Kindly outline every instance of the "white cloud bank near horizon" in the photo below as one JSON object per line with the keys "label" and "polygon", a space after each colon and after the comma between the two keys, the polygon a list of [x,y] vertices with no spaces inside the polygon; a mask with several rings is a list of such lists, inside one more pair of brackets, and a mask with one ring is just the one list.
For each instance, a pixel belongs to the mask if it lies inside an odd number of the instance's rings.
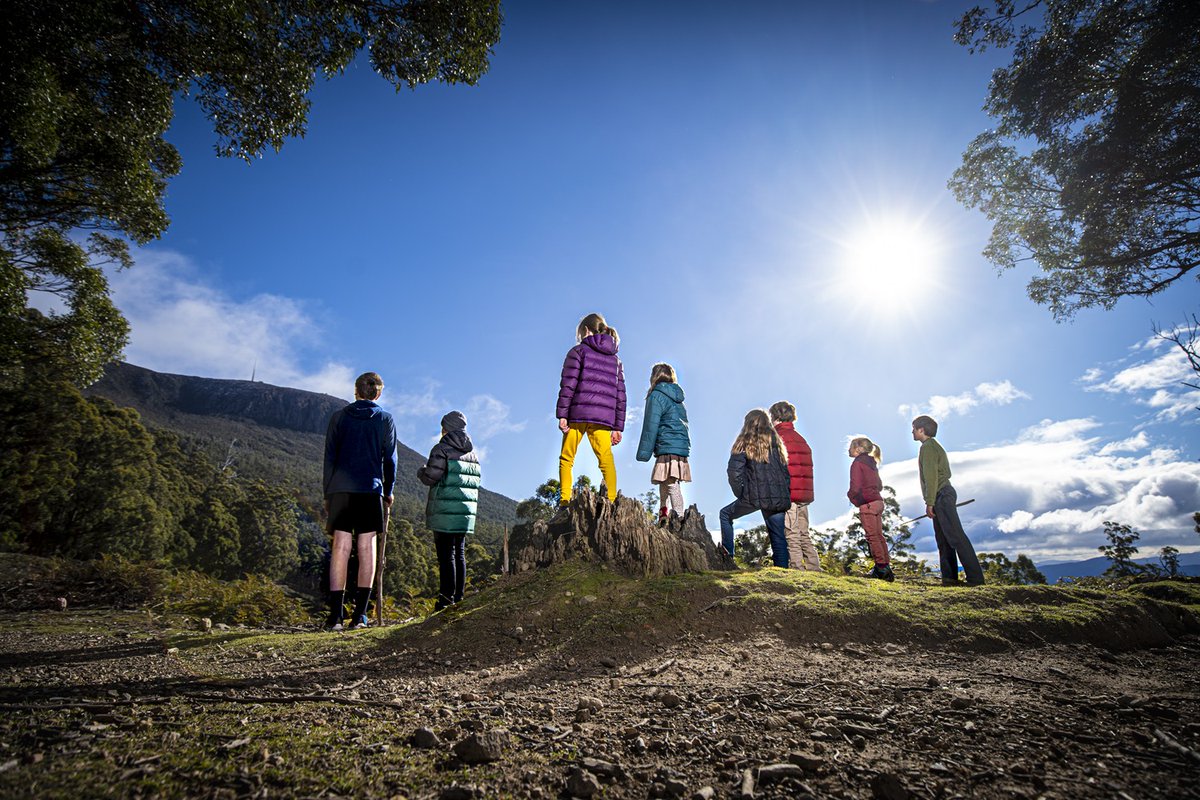
{"label": "white cloud bank near horizon", "polygon": [[[1154,445],[1151,437],[1144,434],[1111,443],[1095,433],[1101,424],[1088,418],[1041,422],[1022,430],[1015,440],[968,451],[949,451],[954,485],[961,500],[976,500],[959,512],[973,544],[978,552],[1025,553],[1039,563],[1080,560],[1100,555],[1097,548],[1106,542],[1102,522],[1110,520],[1130,525],[1141,533],[1139,556],[1153,556],[1166,544],[1187,552],[1200,550],[1200,537],[1193,530],[1192,514],[1200,508],[1200,463],[1183,460],[1178,450]],[[903,512],[914,516],[924,511],[915,458],[882,466],[881,475],[885,484],[894,487]],[[924,521],[913,530],[918,556],[937,563],[931,522]],[[845,527],[852,517],[849,512],[814,527]]]}
{"label": "white cloud bank near horizon", "polygon": [[[108,275],[114,301],[130,323],[130,340],[125,351],[125,360],[156,371],[229,379],[254,379],[270,384],[307,390],[350,399],[356,374],[349,365],[328,360],[314,369],[306,365],[303,350],[320,344],[322,333],[318,315],[297,299],[264,293],[240,302],[205,283],[188,257],[168,251],[141,250],[135,267]],[[455,405],[441,396],[441,383],[427,378],[419,389],[386,385],[380,404],[396,417],[403,431],[415,434],[419,425],[400,422],[405,418],[436,423],[448,411],[457,407],[466,414],[472,439],[482,442],[502,433],[522,431],[527,423],[511,421],[511,407],[489,394],[474,394],[463,405]]]}

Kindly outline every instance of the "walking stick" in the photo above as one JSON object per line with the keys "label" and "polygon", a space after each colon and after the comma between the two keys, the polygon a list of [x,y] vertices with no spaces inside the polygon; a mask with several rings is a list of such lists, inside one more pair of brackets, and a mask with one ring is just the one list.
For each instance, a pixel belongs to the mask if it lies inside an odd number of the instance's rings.
{"label": "walking stick", "polygon": [[390,506],[385,505],[385,511],[377,561],[376,590],[376,627],[382,627],[383,595],[383,580],[386,564],[386,550],[388,527],[390,516]]}
{"label": "walking stick", "polygon": [[[930,516],[927,513],[920,516],[903,522],[898,527],[905,526]],[[975,498],[972,498],[956,504],[956,508],[975,502]]]}

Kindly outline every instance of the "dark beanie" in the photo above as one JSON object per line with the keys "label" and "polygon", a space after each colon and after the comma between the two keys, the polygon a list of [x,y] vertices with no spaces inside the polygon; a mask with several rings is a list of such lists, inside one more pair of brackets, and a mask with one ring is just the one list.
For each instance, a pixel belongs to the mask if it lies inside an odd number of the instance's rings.
{"label": "dark beanie", "polygon": [[465,430],[467,422],[465,416],[460,411],[451,411],[441,419],[441,426],[442,430],[448,433],[454,431]]}

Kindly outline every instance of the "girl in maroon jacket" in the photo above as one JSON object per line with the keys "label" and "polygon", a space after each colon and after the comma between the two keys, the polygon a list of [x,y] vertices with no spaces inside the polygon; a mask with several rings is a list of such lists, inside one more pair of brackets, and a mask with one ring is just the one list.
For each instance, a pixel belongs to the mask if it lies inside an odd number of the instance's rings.
{"label": "girl in maroon jacket", "polygon": [[626,395],[623,366],[618,356],[619,338],[617,331],[609,326],[602,315],[594,312],[581,319],[576,332],[577,345],[568,352],[562,370],[555,416],[563,436],[559,467],[560,487],[560,501],[563,505],[571,500],[573,487],[572,469],[576,451],[585,436],[597,457],[609,500],[616,500],[617,478],[611,447],[620,443],[624,427],[626,410]]}
{"label": "girl in maroon jacket", "polygon": [[882,532],[882,518],[884,503],[881,493],[882,483],[878,473],[878,466],[881,461],[881,449],[868,438],[859,436],[849,442],[848,454],[853,460],[850,471],[850,487],[847,495],[851,503],[859,508],[860,520],[874,565],[868,577],[891,581],[895,579],[891,568],[887,544]]}

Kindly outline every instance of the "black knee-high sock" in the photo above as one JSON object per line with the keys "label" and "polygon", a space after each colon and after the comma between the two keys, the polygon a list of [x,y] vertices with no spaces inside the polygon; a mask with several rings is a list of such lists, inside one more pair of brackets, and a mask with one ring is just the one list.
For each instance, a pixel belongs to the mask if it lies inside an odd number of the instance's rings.
{"label": "black knee-high sock", "polygon": [[355,602],[354,619],[356,623],[360,616],[365,616],[371,593],[371,587],[357,587],[355,591]]}
{"label": "black knee-high sock", "polygon": [[342,621],[344,614],[344,605],[345,589],[340,590],[330,590],[329,599],[330,618],[335,622]]}

